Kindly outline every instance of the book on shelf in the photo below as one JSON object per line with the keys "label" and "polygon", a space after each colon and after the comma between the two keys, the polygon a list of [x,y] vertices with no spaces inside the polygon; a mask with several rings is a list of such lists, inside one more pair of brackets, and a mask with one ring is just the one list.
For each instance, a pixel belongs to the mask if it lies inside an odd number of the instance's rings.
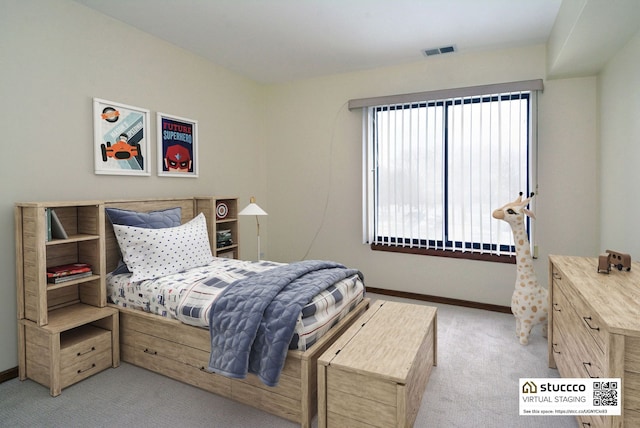
{"label": "book on shelf", "polygon": [[47,282],[53,284],[57,284],[66,282],[82,278],[88,277],[93,275],[92,271],[87,271],[89,272],[86,272],[64,276],[56,277],[49,277],[47,278]]}
{"label": "book on shelf", "polygon": [[74,264],[69,264],[54,266],[47,268],[47,276],[48,280],[76,275],[89,273],[90,276],[92,273],[92,268],[90,264],[84,263],[72,263]]}
{"label": "book on shelf", "polygon": [[51,219],[51,209],[47,208],[45,211],[46,221],[47,232],[47,236],[46,238],[47,242],[52,240],[52,236]]}
{"label": "book on shelf", "polygon": [[51,216],[51,237],[57,239],[68,239],[68,235],[54,209],[49,209]]}

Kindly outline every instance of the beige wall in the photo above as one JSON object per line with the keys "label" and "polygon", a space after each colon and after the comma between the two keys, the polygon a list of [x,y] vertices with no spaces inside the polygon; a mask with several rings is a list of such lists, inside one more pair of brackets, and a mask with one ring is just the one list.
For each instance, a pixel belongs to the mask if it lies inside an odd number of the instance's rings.
{"label": "beige wall", "polygon": [[640,260],[640,240],[637,232],[640,215],[640,198],[638,198],[638,184],[640,180],[640,97],[639,93],[640,83],[640,32],[627,43],[609,63],[601,74],[599,87],[600,99],[600,126],[601,149],[600,167],[602,172],[601,183],[601,201],[602,221],[600,231],[600,240],[602,244],[602,250],[611,249],[631,254],[632,260]]}
{"label": "beige wall", "polygon": [[[266,194],[263,134],[261,122],[263,109],[261,89],[256,83],[240,77],[189,53],[67,0],[3,0],[0,16],[0,117],[2,133],[0,148],[5,157],[0,172],[0,243],[0,294],[0,372],[17,365],[17,340],[13,204],[18,201],[206,195],[240,196],[245,203],[253,193],[259,198]],[[198,120],[199,132],[200,177],[196,179],[158,177],[156,173],[155,128],[150,129],[152,173],[151,177],[99,176],[93,173],[92,97],[97,97],[146,108],[151,111],[151,124],[155,127],[155,113],[159,111]],[[241,235],[246,249],[255,248],[255,224],[241,221]],[[254,251],[242,251],[246,258],[254,257]]]}
{"label": "beige wall", "polygon": [[[348,111],[346,103],[349,99],[483,84],[545,78],[545,46],[526,48],[437,58],[403,66],[332,76],[275,86],[269,89],[267,121],[270,125],[267,167],[269,209],[270,213],[268,254],[270,258],[285,261],[307,258],[331,258],[362,269],[368,286],[509,306],[515,279],[515,265],[370,251],[362,242],[362,176],[361,111]],[[547,255],[551,253],[587,255],[598,255],[598,224],[597,183],[596,78],[588,78],[548,81],[539,103],[539,193],[536,209],[536,233],[540,257],[536,264],[539,281],[547,283]],[[571,216],[576,206],[582,207],[579,217]]]}
{"label": "beige wall", "polygon": [[[362,114],[348,111],[345,102],[353,98],[546,77],[545,46],[426,59],[416,64],[325,77],[266,87],[240,77],[177,48],[67,0],[5,0],[0,18],[0,77],[0,115],[3,132],[0,147],[7,157],[0,173],[0,240],[6,244],[0,248],[0,342],[0,372],[17,366],[14,266],[13,205],[16,201],[217,194],[238,196],[244,200],[254,194],[270,216],[261,221],[265,258],[290,262],[305,258],[329,258],[362,269],[369,286],[504,305],[509,304],[516,266],[432,257],[373,252],[361,243]],[[638,139],[638,97],[619,100],[637,86],[640,45],[637,36],[605,71],[602,84],[594,77],[545,81],[545,91],[540,98],[539,193],[536,210],[536,238],[541,252],[535,267],[542,283],[546,283],[548,253],[594,255],[605,248],[600,246],[600,212],[602,208],[602,243],[608,246],[638,252],[629,231],[634,229],[633,216],[624,217],[622,230],[618,220],[639,208],[632,194],[637,153],[631,143]],[[156,177],[154,145],[151,177],[96,176],[93,172],[91,98],[98,97],[199,120],[200,176],[197,180]],[[255,258],[255,223],[241,221],[242,257]],[[599,169],[604,170],[602,188],[621,187],[624,191],[599,191]],[[599,153],[598,133],[605,148],[626,154]],[[155,140],[155,129],[150,130],[151,141]],[[598,112],[599,96],[604,107]]]}

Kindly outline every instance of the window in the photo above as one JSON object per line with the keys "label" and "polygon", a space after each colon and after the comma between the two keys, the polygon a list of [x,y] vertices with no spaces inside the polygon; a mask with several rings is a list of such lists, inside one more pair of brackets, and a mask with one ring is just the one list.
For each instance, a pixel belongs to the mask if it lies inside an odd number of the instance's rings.
{"label": "window", "polygon": [[535,186],[535,90],[520,90],[514,91],[438,98],[426,96],[421,100],[406,102],[368,105],[365,111],[366,128],[365,149],[365,239],[375,249],[486,259],[515,255],[511,229],[506,223],[493,219],[491,215],[493,210],[515,199],[519,192],[529,193]]}

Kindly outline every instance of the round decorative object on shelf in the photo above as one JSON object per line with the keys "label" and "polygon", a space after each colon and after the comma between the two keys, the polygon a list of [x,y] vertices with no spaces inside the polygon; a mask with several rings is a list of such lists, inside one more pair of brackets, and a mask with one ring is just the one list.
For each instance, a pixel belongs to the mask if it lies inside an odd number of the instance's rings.
{"label": "round decorative object on shelf", "polygon": [[216,215],[217,219],[225,219],[228,214],[228,208],[227,204],[223,202],[219,202],[216,207]]}

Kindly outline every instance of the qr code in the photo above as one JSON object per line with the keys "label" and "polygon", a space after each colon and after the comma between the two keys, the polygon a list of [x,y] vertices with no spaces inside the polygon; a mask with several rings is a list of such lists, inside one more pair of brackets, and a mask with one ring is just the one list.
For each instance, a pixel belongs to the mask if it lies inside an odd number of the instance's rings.
{"label": "qr code", "polygon": [[593,406],[618,406],[618,382],[594,382],[593,385],[594,388],[593,393]]}

